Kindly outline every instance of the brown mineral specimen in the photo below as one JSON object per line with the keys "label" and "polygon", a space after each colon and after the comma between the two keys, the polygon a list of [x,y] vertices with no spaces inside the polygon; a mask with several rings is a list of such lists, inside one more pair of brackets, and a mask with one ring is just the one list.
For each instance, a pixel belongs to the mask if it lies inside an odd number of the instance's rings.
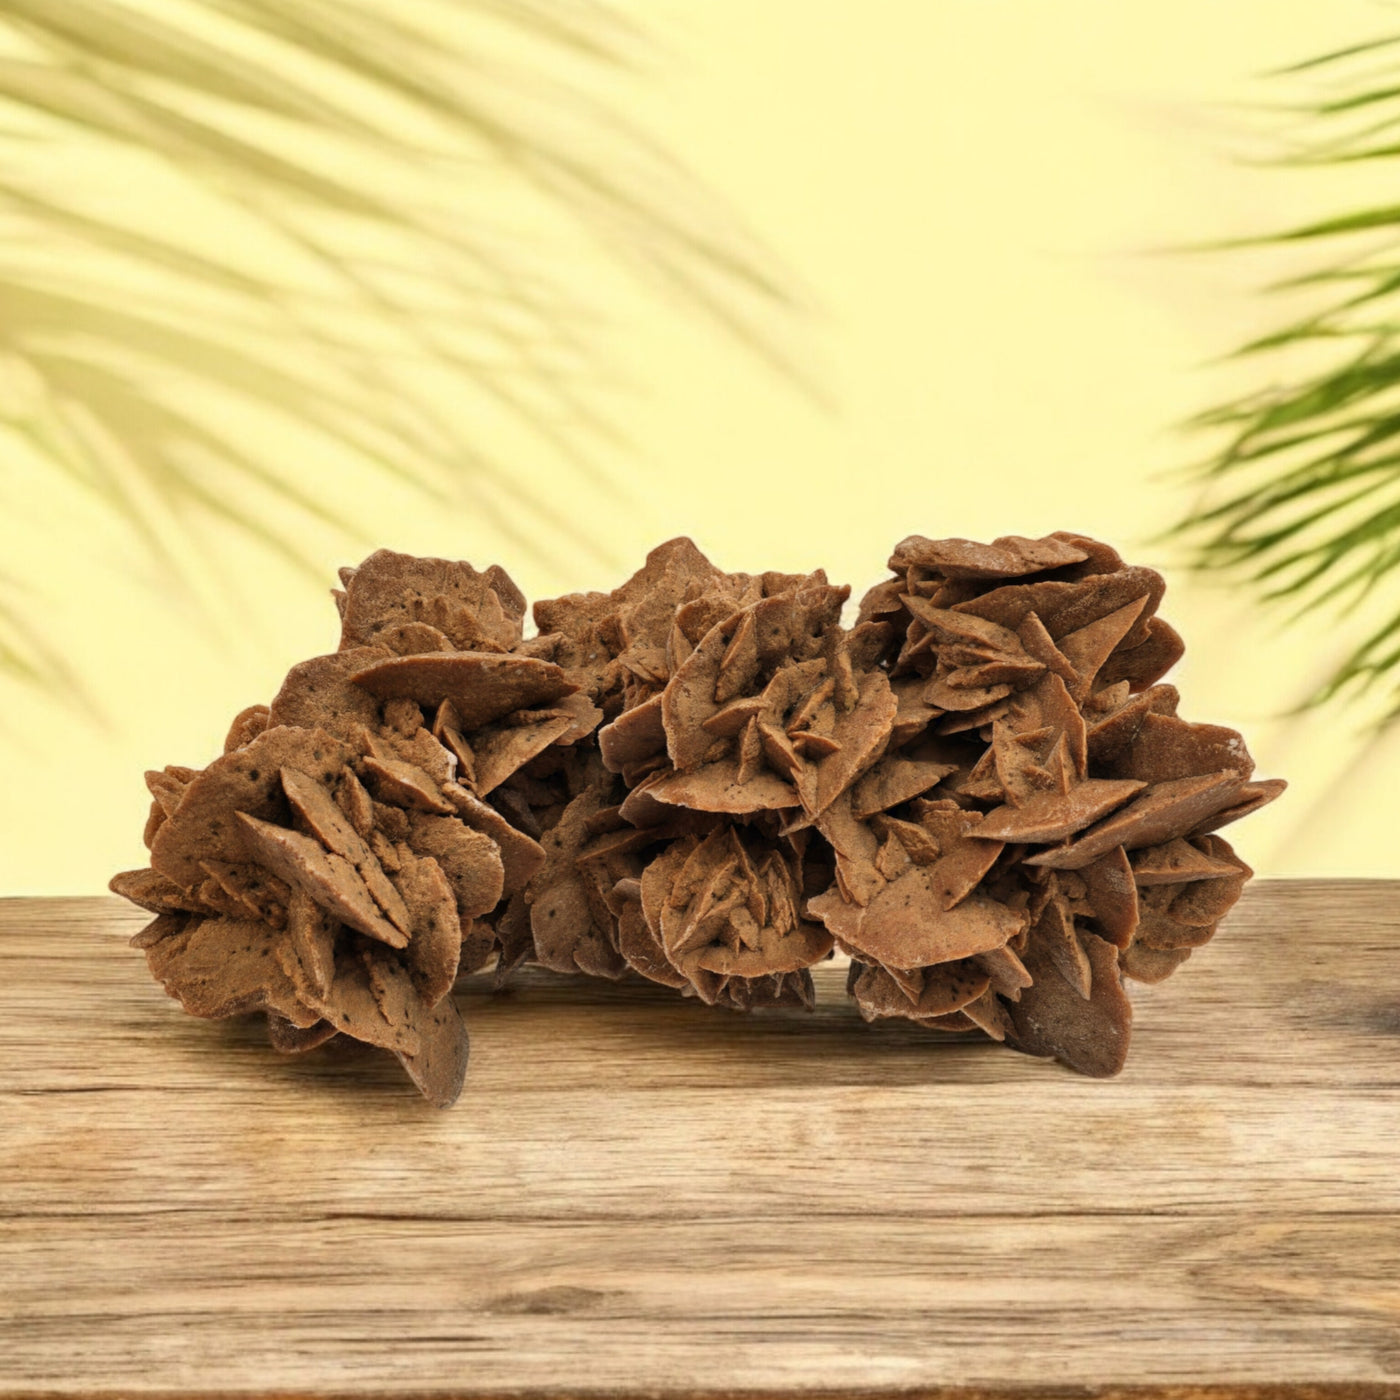
{"label": "brown mineral specimen", "polygon": [[148,776],[158,811],[146,828],[151,868],[115,876],[111,888],[159,916],[140,939],[154,974],[191,1013],[212,1017],[265,1009],[277,1048],[300,1051],[340,1033],[394,1050],[426,1097],[443,1106],[456,1099],[466,1067],[466,1033],[448,995],[457,976],[489,963],[499,947],[492,919],[505,896],[519,895],[545,861],[542,848],[481,798],[540,750],[575,728],[579,715],[552,707],[576,689],[557,666],[508,652],[519,639],[524,600],[503,572],[379,552],[345,577],[343,650],[295,666],[270,706],[246,709],[233,724],[224,754],[202,771],[171,769]]}
{"label": "brown mineral specimen", "polygon": [[535,602],[536,636],[523,637],[525,599],[503,571],[380,551],[342,575],[340,650],[293,666],[277,696],[236,716],[221,755],[203,771],[174,766],[148,774],[150,868],[117,876],[111,887],[156,916],[136,939],[157,978],[196,1016],[266,1012],[273,1046],[294,1053],[342,1033],[392,1050],[432,1103],[452,1103],[465,1074],[467,1037],[449,994],[456,977],[495,963],[497,982],[522,962],[613,979],[635,974],[708,1004],[740,1010],[814,1004],[813,965],[838,951],[852,959],[847,987],[864,1019],[902,1018],[939,1031],[973,1031],[1102,1077],[1123,1068],[1132,1018],[1123,978],[1159,982],[1211,938],[1252,873],[1216,831],[1277,797],[1284,783],[1259,779],[1239,733],[1178,718],[1178,691],[1161,680],[1183,651],[1179,636],[1157,616],[1164,580],[1088,537],[1062,531],[1042,539],[904,539],[848,628],[841,620],[850,593],[823,574],[726,574],[685,538],[661,544],[619,589]]}
{"label": "brown mineral specimen", "polygon": [[1214,830],[1279,795],[1282,782],[1251,783],[1253,765],[1240,734],[1178,719],[1176,689],[1159,682],[1183,649],[1175,633],[1155,615],[1165,586],[1153,570],[1125,566],[1114,550],[1063,531],[1038,541],[1009,536],[989,544],[909,537],[889,560],[896,576],[867,593],[860,615],[892,628],[899,641],[888,670],[898,703],[894,737],[882,767],[916,755],[947,768],[925,793],[876,815],[864,795],[873,772],[854,788],[851,809],[837,808],[820,828],[836,852],[836,884],[809,903],[858,965],[850,986],[865,1017],[901,1015],[945,1030],[977,1026],[994,1038],[1100,1076],[1118,1072],[1127,1053],[1131,1010],[1121,979],[1160,981],[1210,937],[1251,873]]}
{"label": "brown mineral specimen", "polygon": [[[601,703],[610,721],[598,732],[598,767],[570,775],[566,803],[537,818],[550,861],[526,893],[537,958],[547,966],[616,977],[630,969],[711,1003],[747,1009],[760,1005],[811,1004],[810,964],[830,955],[833,938],[805,908],[808,895],[831,879],[832,857],[813,825],[883,755],[892,731],[898,703],[875,657],[893,633],[874,622],[847,633],[838,620],[850,590],[829,586],[823,574],[724,574],[685,539],[653,550],[644,569],[611,595],[579,595],[534,605],[539,626],[559,632],[551,655]],[[862,795],[872,811],[929,787],[947,770],[920,758],[873,774]],[[513,783],[529,809],[541,796]],[[546,779],[538,764],[525,777]]]}

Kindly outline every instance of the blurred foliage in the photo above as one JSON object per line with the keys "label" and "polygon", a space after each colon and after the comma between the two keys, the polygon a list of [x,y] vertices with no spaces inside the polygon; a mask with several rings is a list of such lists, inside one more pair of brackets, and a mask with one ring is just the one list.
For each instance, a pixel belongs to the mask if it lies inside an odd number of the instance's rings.
{"label": "blurred foliage", "polygon": [[1195,566],[1243,580],[1268,602],[1289,608],[1294,618],[1323,608],[1340,619],[1390,598],[1387,617],[1371,628],[1305,699],[1304,708],[1388,686],[1384,723],[1400,718],[1400,202],[1385,198],[1400,163],[1400,35],[1330,53],[1283,70],[1275,77],[1320,79],[1327,92],[1291,110],[1306,135],[1277,163],[1292,168],[1376,166],[1377,203],[1231,245],[1256,248],[1293,246],[1328,250],[1326,259],[1307,273],[1272,284],[1271,291],[1310,296],[1316,309],[1237,349],[1233,358],[1258,360],[1269,387],[1214,407],[1194,420],[1194,427],[1224,433],[1224,445],[1194,473],[1205,487],[1198,503],[1172,532],[1190,545]]}
{"label": "blurred foliage", "polygon": [[[590,0],[5,0],[0,30],[0,428],[117,512],[159,566],[180,577],[182,532],[217,519],[301,564],[306,524],[366,536],[304,479],[295,450],[265,455],[240,427],[246,415],[269,416],[445,502],[463,498],[526,549],[551,506],[487,447],[476,427],[488,407],[585,469],[614,429],[592,400],[598,349],[594,310],[545,257],[510,231],[513,200],[542,200],[631,269],[704,312],[768,360],[785,365],[781,330],[796,301],[760,247],[664,152],[591,93],[589,82],[644,67],[646,38],[616,11]],[[15,680],[75,693],[63,664],[41,644],[43,600],[0,588],[0,670]],[[442,385],[475,398],[445,413]]]}

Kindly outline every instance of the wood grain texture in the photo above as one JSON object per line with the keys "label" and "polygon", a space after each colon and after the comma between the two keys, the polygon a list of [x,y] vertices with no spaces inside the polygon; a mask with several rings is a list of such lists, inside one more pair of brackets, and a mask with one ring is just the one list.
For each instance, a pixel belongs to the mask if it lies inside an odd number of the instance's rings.
{"label": "wood grain texture", "polygon": [[0,1394],[841,1395],[1287,1400],[1400,1397],[1400,883],[1295,881],[1256,884],[1214,942],[1159,988],[1137,988],[1133,1054],[1120,1079],[1098,1082],[985,1043],[943,1041],[911,1026],[864,1026],[842,996],[843,968],[819,970],[819,1010],[738,1016],[683,1002],[663,989],[530,974],[504,995],[475,978],[457,992],[474,1040],[466,1094],[448,1114],[428,1109],[388,1055],[347,1044],[288,1061],[266,1047],[260,1021],[201,1022],[182,1014],[123,942],[143,916],[114,900],[0,901]]}

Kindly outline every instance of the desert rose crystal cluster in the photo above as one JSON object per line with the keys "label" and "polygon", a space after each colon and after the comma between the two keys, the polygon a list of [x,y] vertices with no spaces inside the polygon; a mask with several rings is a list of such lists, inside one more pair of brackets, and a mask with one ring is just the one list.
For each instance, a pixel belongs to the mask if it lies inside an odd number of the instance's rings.
{"label": "desert rose crystal cluster", "polygon": [[534,603],[535,636],[524,636],[525,599],[504,571],[380,551],[342,575],[340,649],[293,666],[277,696],[237,715],[220,756],[202,770],[174,766],[150,774],[149,867],[115,876],[112,889],[157,916],[134,940],[165,989],[199,1017],[266,1012],[272,1045],[294,1053],[343,1034],[393,1051],[430,1101],[450,1105],[464,1082],[468,1037],[450,993],[457,977],[494,965],[499,980],[523,962],[613,979],[636,974],[711,1004],[740,1010],[813,1004],[812,966],[838,952],[850,956],[848,989],[865,1020],[901,1016],[938,1031],[973,1031],[1097,1076],[1117,1073],[1126,1057],[1132,1011],[1122,980],[1161,981],[1211,937],[1251,873],[1217,831],[1279,795],[1281,780],[1258,781],[1239,733],[1177,717],[1178,691],[1161,680],[1183,652],[1179,636],[1157,615],[1164,580],[1101,543],[1063,531],[1040,540],[904,539],[846,626],[849,589],[813,575],[724,573],[685,538],[657,547],[637,574],[610,594],[575,594]]}

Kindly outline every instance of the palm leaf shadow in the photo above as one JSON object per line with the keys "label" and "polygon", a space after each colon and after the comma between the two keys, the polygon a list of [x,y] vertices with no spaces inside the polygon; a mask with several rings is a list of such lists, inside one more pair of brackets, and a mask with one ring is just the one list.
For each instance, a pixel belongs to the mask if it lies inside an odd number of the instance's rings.
{"label": "palm leaf shadow", "polygon": [[[593,399],[598,353],[594,314],[557,275],[537,267],[492,218],[498,188],[522,190],[801,383],[806,372],[784,343],[803,301],[760,245],[663,151],[588,92],[594,73],[635,69],[646,44],[641,32],[605,5],[577,0],[437,0],[408,9],[345,0],[166,0],[154,9],[124,0],[10,0],[0,21],[0,205],[12,232],[0,250],[0,353],[29,384],[21,406],[0,403],[0,423],[113,510],[172,578],[186,567],[170,540],[196,519],[217,519],[299,566],[308,522],[364,544],[366,523],[341,513],[288,466],[188,405],[213,390],[248,413],[324,437],[356,463],[444,503],[463,496],[524,552],[596,551],[470,427],[474,412],[449,412],[422,383],[447,374],[479,405],[555,451],[604,490],[614,489],[598,458],[620,435]],[[54,156],[102,161],[114,187],[166,188],[175,180],[228,225],[214,240],[165,223],[161,199],[100,199],[54,173]],[[37,599],[20,609],[0,594],[0,673],[76,697],[75,678],[34,640]],[[534,47],[538,72],[500,59],[491,37],[507,30]],[[305,277],[282,280],[248,249],[259,240],[300,261]]]}

